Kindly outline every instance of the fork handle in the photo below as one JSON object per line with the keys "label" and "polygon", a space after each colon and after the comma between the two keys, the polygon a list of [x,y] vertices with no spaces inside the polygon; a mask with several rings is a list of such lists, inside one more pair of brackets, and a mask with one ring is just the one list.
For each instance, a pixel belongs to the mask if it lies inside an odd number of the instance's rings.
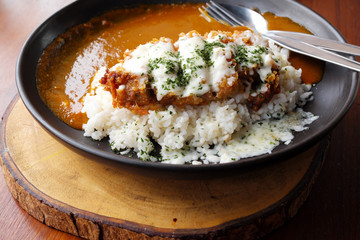
{"label": "fork handle", "polygon": [[290,38],[301,41],[305,43],[311,44],[329,50],[337,52],[349,54],[355,56],[360,56],[360,47],[358,46],[336,41],[323,38],[308,34],[294,32],[286,31],[269,31],[266,33],[273,34],[283,37]]}
{"label": "fork handle", "polygon": [[264,37],[274,41],[274,42],[295,52],[310,56],[318,59],[327,61],[347,68],[360,72],[360,63],[350,59],[334,53],[301,41],[296,40],[292,38],[286,38],[269,32],[261,35]]}

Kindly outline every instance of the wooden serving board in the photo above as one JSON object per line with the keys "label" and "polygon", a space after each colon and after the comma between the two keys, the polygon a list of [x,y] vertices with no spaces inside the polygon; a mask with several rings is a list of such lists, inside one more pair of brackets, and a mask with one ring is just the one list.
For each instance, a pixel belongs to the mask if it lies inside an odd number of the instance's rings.
{"label": "wooden serving board", "polygon": [[73,152],[55,140],[33,119],[24,106],[21,100],[15,99],[8,109],[2,122],[1,143],[2,168],[9,188],[13,196],[28,213],[48,226],[88,239],[214,239],[218,238],[233,239],[253,239],[263,236],[281,225],[287,220],[295,215],[309,193],[315,178],[320,171],[328,144],[328,138],[309,150],[293,158],[260,168],[237,174],[239,175],[203,180],[168,180],[151,178],[127,172],[121,168],[87,159]]}

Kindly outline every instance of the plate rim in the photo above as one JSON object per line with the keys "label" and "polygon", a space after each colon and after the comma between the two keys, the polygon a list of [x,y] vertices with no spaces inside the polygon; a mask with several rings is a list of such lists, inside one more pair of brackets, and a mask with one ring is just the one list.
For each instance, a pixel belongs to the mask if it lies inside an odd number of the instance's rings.
{"label": "plate rim", "polygon": [[[221,170],[237,168],[237,169],[268,162],[274,162],[293,155],[295,152],[303,150],[307,148],[327,135],[341,120],[345,115],[353,103],[356,98],[356,94],[359,87],[359,73],[352,71],[351,78],[352,82],[351,91],[352,98],[347,98],[346,104],[342,108],[341,114],[337,114],[334,121],[330,122],[321,130],[317,132],[316,136],[307,141],[293,144],[290,148],[277,150],[279,146],[275,148],[273,153],[247,158],[242,159],[234,162],[217,164],[204,164],[200,165],[184,164],[164,164],[157,162],[143,161],[137,158],[131,158],[124,155],[120,156],[114,153],[97,149],[90,148],[81,142],[79,142],[56,129],[43,118],[40,112],[45,110],[44,106],[47,108],[44,103],[40,110],[38,109],[28,97],[24,88],[21,82],[22,71],[24,64],[24,56],[26,56],[28,49],[39,34],[39,32],[43,31],[50,22],[71,9],[88,4],[84,1],[75,1],[56,12],[48,18],[33,31],[26,41],[21,50],[16,65],[16,83],[19,94],[26,107],[33,117],[51,134],[69,146],[89,154],[93,155],[98,158],[106,159],[120,163],[137,167],[170,171],[186,171],[193,172],[204,171]],[[282,1],[304,9],[323,21],[329,28],[338,40],[345,42],[344,38],[332,24],[313,10],[298,2],[287,0]],[[63,124],[70,128],[70,127],[58,119]],[[80,21],[72,26],[80,24]],[[155,3],[160,1],[149,1]],[[97,1],[90,1],[91,4]],[[276,0],[271,0],[268,3]],[[82,132],[82,130],[76,130]]]}

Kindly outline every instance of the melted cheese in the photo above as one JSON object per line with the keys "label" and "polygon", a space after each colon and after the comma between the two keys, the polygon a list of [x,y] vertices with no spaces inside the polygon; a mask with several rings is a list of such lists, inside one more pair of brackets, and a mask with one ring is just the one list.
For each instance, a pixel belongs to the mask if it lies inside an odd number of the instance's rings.
{"label": "melted cheese", "polygon": [[182,97],[187,97],[193,95],[200,96],[208,92],[220,92],[219,86],[224,83],[228,86],[232,86],[237,79],[237,73],[236,66],[248,69],[251,74],[254,70],[258,72],[260,79],[264,82],[267,76],[272,73],[272,68],[275,67],[281,68],[282,62],[281,56],[275,56],[267,41],[260,36],[249,31],[244,31],[243,33],[229,34],[218,32],[211,32],[204,36],[193,31],[182,35],[173,45],[170,39],[164,38],[138,46],[133,52],[128,51],[122,66],[126,71],[136,75],[146,83],[150,83],[156,94],[158,102],[166,95],[170,96],[175,95]]}
{"label": "melted cheese", "polygon": [[[178,62],[173,44],[171,43],[169,39],[163,39],[162,41],[158,41],[154,43],[149,43],[142,45],[138,46],[134,51],[130,53],[128,58],[125,58],[124,62],[122,66],[125,70],[139,76],[147,76],[153,81],[150,81],[153,88],[156,89],[157,96],[157,100],[161,100],[163,96],[167,95],[171,92],[176,94],[180,94],[182,92],[182,88],[177,86],[173,84],[176,80],[179,67]],[[173,66],[173,71],[169,71],[169,63]]]}
{"label": "melted cheese", "polygon": [[[221,42],[224,47],[214,47],[213,52],[211,58],[211,62],[213,63],[209,68],[210,73],[209,75],[210,83],[214,92],[220,91],[218,86],[223,79],[227,78],[228,85],[232,85],[236,79],[236,75],[235,65],[232,60],[235,53],[234,51],[236,47],[234,43],[232,42],[225,43]],[[214,43],[226,40],[228,40],[227,36],[223,34],[219,34],[215,36],[211,36],[210,33],[207,40],[210,43]]]}
{"label": "melted cheese", "polygon": [[182,96],[187,97],[192,94],[196,95],[200,95],[204,94],[209,91],[210,91],[210,87],[207,81],[209,73],[207,68],[207,64],[201,56],[199,56],[198,51],[204,50],[205,43],[204,39],[200,35],[196,35],[191,37],[185,36],[181,37],[175,44],[178,48],[179,55],[179,59],[181,66],[183,70],[183,76],[189,81],[183,92]]}
{"label": "melted cheese", "polygon": [[272,152],[272,150],[282,142],[287,145],[294,139],[293,131],[298,132],[302,131],[308,128],[307,125],[318,119],[318,117],[309,112],[305,112],[300,108],[295,112],[290,113],[279,120],[265,120],[249,125],[238,132],[234,135],[232,140],[227,143],[227,145],[222,147],[220,151],[221,159],[221,163],[230,162],[244,158],[256,156]]}

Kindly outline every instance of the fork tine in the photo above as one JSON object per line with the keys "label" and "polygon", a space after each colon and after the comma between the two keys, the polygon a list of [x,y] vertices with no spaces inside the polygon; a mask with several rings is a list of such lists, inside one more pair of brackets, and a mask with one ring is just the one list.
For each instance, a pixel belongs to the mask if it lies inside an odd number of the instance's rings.
{"label": "fork tine", "polygon": [[209,22],[213,21],[211,20],[214,19],[212,20],[219,21],[216,19],[208,12],[206,7],[202,6],[197,9],[199,10],[201,14],[199,14]]}
{"label": "fork tine", "polygon": [[219,14],[210,7],[210,9],[207,5],[207,7],[203,6],[201,7],[207,12],[209,16],[213,18],[217,21],[225,25],[230,25],[233,23],[226,21],[227,19],[226,20],[225,18],[225,22]]}
{"label": "fork tine", "polygon": [[219,15],[210,8],[207,6],[202,6],[202,7],[209,15],[210,16],[216,20],[217,21],[223,21]]}
{"label": "fork tine", "polygon": [[210,3],[206,3],[207,8],[206,9],[209,13],[209,14],[213,15],[213,17],[217,20],[221,20],[223,22],[227,23],[232,26],[234,26],[238,24],[236,23],[226,16],[223,12],[219,11],[218,7],[213,5],[215,3],[212,1],[208,2]]}
{"label": "fork tine", "polygon": [[209,5],[207,4],[209,7],[210,3],[214,12],[216,7],[216,10],[220,16],[222,16],[223,21],[232,22],[233,27],[234,26],[238,25],[239,26],[244,26],[244,24],[238,20],[238,19],[234,17],[232,13],[219,4],[211,0],[210,0]]}

